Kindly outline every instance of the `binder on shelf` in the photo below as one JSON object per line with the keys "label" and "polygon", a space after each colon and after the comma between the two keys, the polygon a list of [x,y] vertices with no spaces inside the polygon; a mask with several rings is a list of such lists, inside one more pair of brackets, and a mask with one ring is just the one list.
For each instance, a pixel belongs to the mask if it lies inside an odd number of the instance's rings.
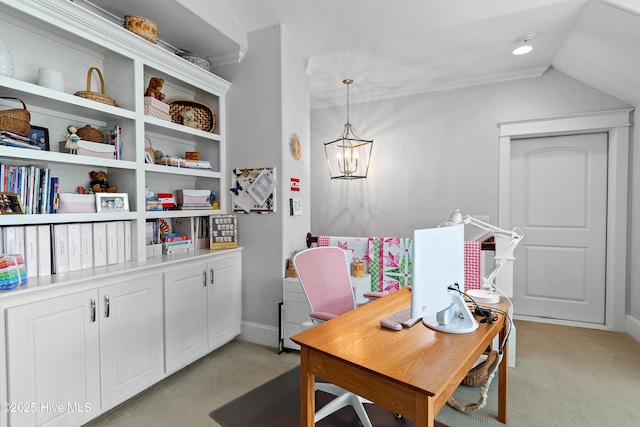
{"label": "binder on shelf", "polygon": [[106,222],[106,243],[107,241],[106,259],[107,265],[118,264],[118,239],[117,226],[116,222]]}
{"label": "binder on shelf", "polygon": [[27,277],[38,277],[38,247],[37,230],[37,226],[25,226],[25,251],[24,260],[26,265],[27,273]]}
{"label": "binder on shelf", "polygon": [[68,239],[69,267],[69,271],[76,271],[82,269],[81,258],[81,246],[80,225],[76,223],[67,225]]}
{"label": "binder on shelf", "polygon": [[68,234],[68,226],[65,224],[55,224],[53,227],[54,233],[53,237],[54,249],[54,272],[57,274],[69,272]]}
{"label": "binder on shelf", "polygon": [[131,261],[132,259],[132,225],[131,221],[125,221],[124,225],[125,241],[124,240],[125,248],[125,261]]}
{"label": "binder on shelf", "polygon": [[22,254],[24,259],[25,249],[25,233],[24,235],[25,230],[24,226],[17,226],[16,229],[16,250],[17,251],[13,253],[17,253]]}
{"label": "binder on shelf", "polygon": [[81,223],[80,226],[80,240],[81,262],[81,268],[84,269],[93,268],[93,227],[91,223]]}
{"label": "binder on shelf", "polygon": [[98,267],[107,265],[107,237],[106,222],[94,222],[93,225],[93,263],[94,267]]}
{"label": "binder on shelf", "polygon": [[117,239],[117,262],[122,264],[125,260],[125,230],[124,221],[116,221]]}
{"label": "binder on shelf", "polygon": [[38,253],[38,275],[39,277],[51,275],[52,271],[51,266],[52,268],[51,260],[52,256],[51,245],[51,225],[37,225]]}
{"label": "binder on shelf", "polygon": [[11,254],[20,254],[24,256],[24,226],[9,226],[4,228],[4,253]]}

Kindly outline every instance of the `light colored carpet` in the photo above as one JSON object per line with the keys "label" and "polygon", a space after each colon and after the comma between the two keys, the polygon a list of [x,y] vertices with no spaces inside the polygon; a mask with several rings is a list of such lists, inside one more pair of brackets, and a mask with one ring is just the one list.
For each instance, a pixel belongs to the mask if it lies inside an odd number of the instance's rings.
{"label": "light colored carpet", "polygon": [[[509,426],[557,426],[561,427],[588,426],[630,427],[640,425],[640,344],[627,334],[530,322],[517,321],[517,358],[516,367],[509,370]],[[486,427],[503,426],[494,418],[497,414],[497,380],[494,379],[486,408],[471,414],[463,414],[445,406],[437,418],[444,423],[457,427]],[[478,390],[460,386],[454,395],[461,402],[478,401]]]}
{"label": "light colored carpet", "polygon": [[[509,425],[517,427],[542,426],[592,426],[629,427],[638,425],[640,418],[640,344],[628,335],[621,333],[520,321],[516,321],[518,330],[517,367],[509,370]],[[300,362],[297,352],[277,354],[274,349],[240,341],[234,341],[119,406],[88,424],[93,427],[112,426],[196,426],[220,427],[208,414],[214,409],[291,369]],[[443,408],[436,419],[453,427],[484,427],[503,426],[495,418],[497,411],[496,380],[494,380],[486,407],[472,414],[462,414],[448,407]],[[461,402],[469,402],[478,400],[478,388],[459,387],[454,397]]]}

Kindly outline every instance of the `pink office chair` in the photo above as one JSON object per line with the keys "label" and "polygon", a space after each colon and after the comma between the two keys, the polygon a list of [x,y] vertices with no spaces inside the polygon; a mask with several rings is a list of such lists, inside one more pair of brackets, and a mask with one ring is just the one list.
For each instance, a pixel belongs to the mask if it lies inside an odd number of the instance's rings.
{"label": "pink office chair", "polygon": [[[309,315],[311,321],[316,324],[338,316],[356,307],[351,282],[349,268],[345,251],[338,247],[316,247],[297,253],[293,258],[293,263],[311,307],[312,311]],[[370,401],[343,389],[333,384],[323,383],[315,383],[315,390],[319,390],[336,396],[337,397],[315,413],[314,419],[316,423],[327,416],[348,405],[352,405],[364,427],[373,427],[362,403],[371,403]],[[372,292],[364,293],[365,298],[379,298],[384,293]]]}

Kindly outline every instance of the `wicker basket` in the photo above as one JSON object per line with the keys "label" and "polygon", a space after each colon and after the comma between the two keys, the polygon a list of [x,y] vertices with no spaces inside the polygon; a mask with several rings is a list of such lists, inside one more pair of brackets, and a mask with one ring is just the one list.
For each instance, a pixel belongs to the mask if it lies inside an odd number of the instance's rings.
{"label": "wicker basket", "polygon": [[486,361],[471,369],[460,384],[471,387],[476,387],[481,385],[487,382],[489,374],[489,367],[493,365],[498,355],[496,351],[491,351],[487,356]]}
{"label": "wicker basket", "polygon": [[195,119],[200,125],[202,130],[206,132],[213,132],[217,123],[217,117],[211,108],[205,104],[191,100],[177,99],[169,102],[171,121],[174,123],[183,124],[182,116],[181,115],[183,111],[190,109],[195,112]]}
{"label": "wicker basket", "polygon": [[[104,80],[102,74],[99,69],[95,67],[91,67],[88,71],[87,76],[87,91],[77,91],[74,95],[109,105],[115,105],[115,100],[105,94],[105,87]],[[100,80],[101,92],[99,93],[91,91],[91,81],[92,73],[94,70],[96,71]]]}
{"label": "wicker basket", "polygon": [[103,132],[97,129],[90,126],[91,125],[87,125],[77,130],[76,134],[83,140],[94,142],[98,142],[100,143],[104,142],[104,136]]}
{"label": "wicker basket", "polygon": [[10,97],[0,97],[3,99],[13,99],[19,101],[23,107],[22,109],[12,109],[0,111],[0,130],[6,131],[23,136],[28,136],[30,132],[30,114],[24,102],[18,98]]}
{"label": "wicker basket", "polygon": [[124,27],[128,30],[145,39],[155,44],[157,41],[158,32],[158,28],[156,23],[144,17],[136,15],[126,15],[124,18]]}
{"label": "wicker basket", "polygon": [[179,51],[175,54],[198,66],[210,72],[211,67],[211,63],[207,59],[200,57],[196,55],[191,52],[185,51]]}

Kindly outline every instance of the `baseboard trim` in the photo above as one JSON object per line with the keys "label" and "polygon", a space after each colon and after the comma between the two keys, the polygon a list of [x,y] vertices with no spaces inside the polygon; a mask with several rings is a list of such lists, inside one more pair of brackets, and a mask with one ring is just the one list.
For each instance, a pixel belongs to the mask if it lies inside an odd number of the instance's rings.
{"label": "baseboard trim", "polygon": [[625,328],[626,332],[630,335],[635,339],[640,342],[640,321],[634,317],[630,315],[626,315],[626,322]]}
{"label": "baseboard trim", "polygon": [[612,330],[612,328],[602,324],[588,323],[547,318],[531,316],[521,315],[513,315],[514,320],[519,320],[559,325],[568,326],[580,327],[584,328],[604,330]]}
{"label": "baseboard trim", "polygon": [[277,327],[249,322],[242,322],[241,327],[241,334],[238,339],[249,342],[270,347],[277,348],[279,347],[279,331]]}

